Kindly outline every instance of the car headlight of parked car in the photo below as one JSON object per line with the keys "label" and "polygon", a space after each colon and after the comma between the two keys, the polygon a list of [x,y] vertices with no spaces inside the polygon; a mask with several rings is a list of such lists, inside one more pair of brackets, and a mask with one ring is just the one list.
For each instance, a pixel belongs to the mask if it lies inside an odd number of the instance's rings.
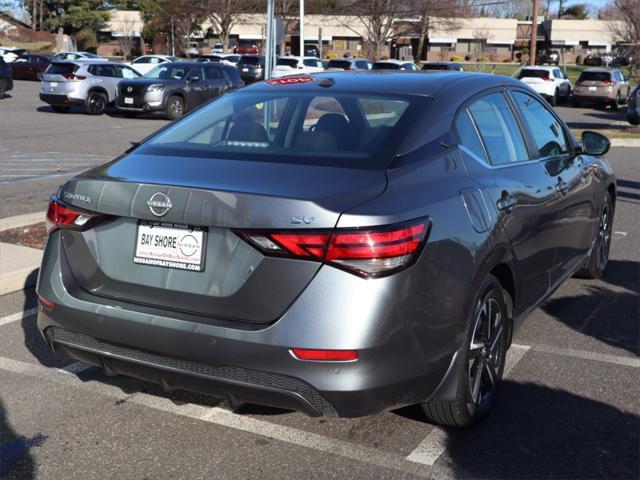
{"label": "car headlight of parked car", "polygon": [[164,90],[164,85],[162,84],[153,84],[149,86],[148,85],[147,91],[150,92],[159,92]]}

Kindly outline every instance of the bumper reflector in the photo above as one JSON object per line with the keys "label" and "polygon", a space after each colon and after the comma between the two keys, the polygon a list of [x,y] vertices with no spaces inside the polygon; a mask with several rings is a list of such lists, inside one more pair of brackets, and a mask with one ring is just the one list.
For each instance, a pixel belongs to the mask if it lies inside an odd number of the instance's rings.
{"label": "bumper reflector", "polygon": [[294,348],[290,350],[294,358],[301,360],[320,361],[353,361],[357,360],[359,355],[357,350],[329,350],[307,349],[302,349]]}

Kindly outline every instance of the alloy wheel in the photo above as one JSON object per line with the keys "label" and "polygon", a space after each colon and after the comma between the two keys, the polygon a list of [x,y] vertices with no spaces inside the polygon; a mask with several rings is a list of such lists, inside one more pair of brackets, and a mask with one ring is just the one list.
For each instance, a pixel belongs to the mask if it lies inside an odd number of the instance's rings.
{"label": "alloy wheel", "polygon": [[611,236],[610,213],[608,202],[605,202],[600,219],[597,244],[597,263],[599,271],[604,271],[608,263],[609,250],[610,246]]}
{"label": "alloy wheel", "polygon": [[182,101],[178,98],[177,97],[171,100],[170,109],[173,118],[177,118],[183,115],[183,106]]}
{"label": "alloy wheel", "polygon": [[495,298],[488,296],[484,300],[475,320],[475,324],[469,347],[468,364],[468,376],[471,399],[475,405],[479,405],[491,396],[498,382],[498,373],[504,353],[502,337],[504,333],[503,324],[503,313],[499,304]]}

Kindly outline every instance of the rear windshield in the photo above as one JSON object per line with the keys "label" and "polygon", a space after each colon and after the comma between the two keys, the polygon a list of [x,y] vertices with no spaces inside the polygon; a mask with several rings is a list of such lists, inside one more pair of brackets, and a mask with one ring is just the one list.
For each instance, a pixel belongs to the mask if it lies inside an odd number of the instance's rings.
{"label": "rear windshield", "polygon": [[55,62],[50,64],[45,73],[50,74],[58,74],[60,75],[74,73],[80,66],[70,63],[57,63]]}
{"label": "rear windshield", "polygon": [[223,96],[154,137],[136,150],[142,154],[185,156],[234,160],[316,165],[365,169],[384,169],[391,163],[393,155],[421,112],[426,108],[430,100],[424,97],[401,95],[386,96],[315,92],[275,92],[271,93],[241,91]]}
{"label": "rear windshield", "polygon": [[399,69],[402,67],[398,64],[387,62],[381,62],[379,63],[374,63],[372,67],[372,69],[376,70],[381,69]]}
{"label": "rear windshield", "polygon": [[422,68],[422,70],[447,70],[448,68],[446,64],[424,64]]}
{"label": "rear windshield", "polygon": [[244,64],[255,65],[261,63],[260,61],[260,57],[254,56],[242,56],[239,62],[240,64]]}
{"label": "rear windshield", "polygon": [[578,80],[579,81],[606,81],[611,79],[609,72],[582,72]]}
{"label": "rear windshield", "polygon": [[327,68],[341,68],[346,69],[351,67],[351,62],[343,60],[329,60]]}
{"label": "rear windshield", "polygon": [[545,70],[531,69],[524,69],[518,74],[518,79],[527,78],[548,78],[550,74],[549,73],[549,72]]}
{"label": "rear windshield", "polygon": [[279,58],[277,61],[276,65],[293,67],[297,67],[298,65],[298,61],[297,59]]}

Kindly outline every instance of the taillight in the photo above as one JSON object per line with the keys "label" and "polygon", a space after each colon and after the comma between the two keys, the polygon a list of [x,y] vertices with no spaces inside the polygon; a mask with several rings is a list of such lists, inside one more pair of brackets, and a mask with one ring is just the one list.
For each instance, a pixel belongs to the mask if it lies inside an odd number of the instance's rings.
{"label": "taillight", "polygon": [[89,228],[96,223],[96,222],[101,215],[81,210],[66,204],[54,196],[50,201],[47,213],[47,229],[49,234],[57,229],[69,229],[81,231]]}
{"label": "taillight", "polygon": [[429,222],[426,218],[389,226],[358,229],[339,229],[332,231],[310,231],[254,232],[238,231],[239,235],[266,255],[291,257],[315,261],[321,261],[366,278],[382,277],[403,270],[415,262],[428,236]]}
{"label": "taillight", "polygon": [[553,79],[548,76],[544,76],[543,79],[543,80],[548,81],[553,81]]}
{"label": "taillight", "polygon": [[611,85],[615,85],[616,83],[615,81],[611,80],[603,80],[602,83],[604,85],[610,86]]}
{"label": "taillight", "polygon": [[61,75],[68,80],[83,80],[87,78],[86,76],[77,75],[73,73],[65,73]]}

